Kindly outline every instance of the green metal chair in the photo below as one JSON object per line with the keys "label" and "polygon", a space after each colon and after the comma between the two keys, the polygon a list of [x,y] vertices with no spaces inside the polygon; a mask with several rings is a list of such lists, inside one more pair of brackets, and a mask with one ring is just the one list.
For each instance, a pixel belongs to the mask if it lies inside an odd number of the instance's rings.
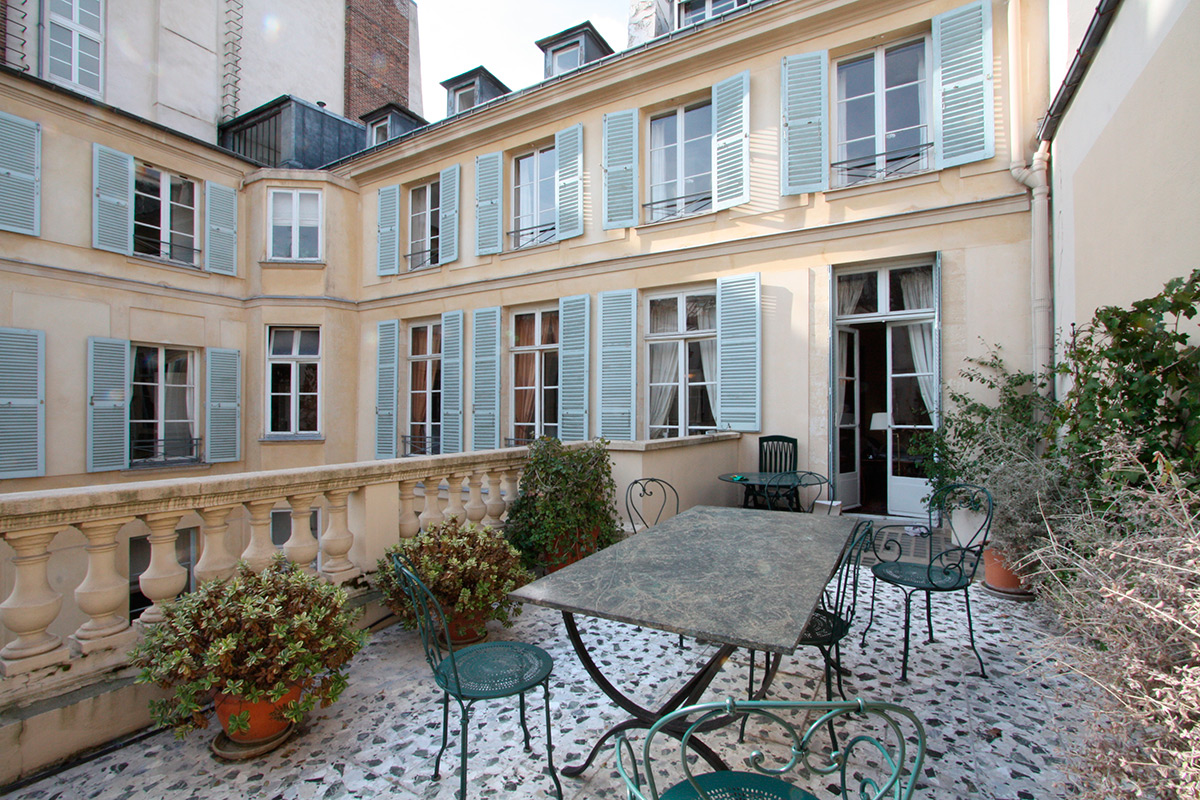
{"label": "green metal chair", "polygon": [[[972,583],[988,538],[993,512],[993,498],[986,488],[969,484],[951,484],[940,489],[928,499],[928,524],[882,526],[875,531],[874,553],[879,562],[872,566],[872,593],[870,617],[862,635],[863,644],[874,620],[875,589],[879,580],[899,587],[904,594],[904,644],[901,681],[907,680],[912,595],[919,591],[925,594],[928,643],[933,643],[931,594],[962,591],[966,608],[970,645],[979,663],[981,676],[987,678],[982,657],[976,647],[968,588]],[[921,563],[901,562],[901,542],[904,536],[915,536],[930,540],[929,558]],[[952,542],[962,542],[940,551],[934,551],[930,537],[939,526],[952,532]],[[974,512],[971,531],[954,532],[952,513],[956,508]]]}
{"label": "green metal chair", "polygon": [[821,474],[809,471],[790,471],[773,474],[764,485],[762,498],[767,510],[779,510],[812,513],[817,502],[824,494],[828,494],[830,483],[828,478]]}
{"label": "green metal chair", "polygon": [[434,780],[440,779],[440,760],[448,745],[449,717],[449,701],[452,696],[460,707],[461,732],[460,800],[466,799],[468,753],[467,738],[471,711],[476,701],[520,695],[520,717],[526,752],[530,751],[530,735],[526,720],[525,692],[538,685],[542,686],[545,703],[547,762],[558,800],[562,799],[562,788],[552,760],[549,680],[554,661],[543,649],[526,643],[503,641],[471,645],[456,651],[440,642],[439,633],[447,630],[445,617],[439,603],[417,575],[411,564],[398,554],[393,554],[393,565],[398,583],[414,608],[417,627],[427,660],[433,671],[435,681],[443,693],[443,713],[442,744],[435,761]]}
{"label": "green metal chair", "polygon": [[672,485],[664,480],[656,478],[640,478],[631,482],[627,488],[625,501],[628,518],[634,533],[657,524],[664,519],[679,513],[680,502],[678,493]]}
{"label": "green metal chair", "polygon": [[[793,472],[797,469],[798,457],[798,442],[796,438],[782,435],[769,435],[758,438],[759,454],[758,472]],[[743,507],[767,507],[762,489],[757,486],[746,485]]]}
{"label": "green metal chair", "polygon": [[[822,787],[837,779],[844,800],[885,800],[908,800],[913,796],[925,754],[925,732],[920,720],[910,711],[894,704],[856,700],[841,702],[769,701],[728,701],[687,706],[665,716],[649,730],[642,748],[643,786],[634,747],[622,733],[617,740],[616,766],[631,800],[817,800],[815,795],[783,779],[790,772],[806,772],[812,776],[829,776],[821,780]],[[745,718],[765,729],[743,761],[747,769],[694,773],[692,762],[699,761],[687,752],[695,735],[727,719],[730,724]],[[657,786],[665,773],[662,764],[655,764],[651,753],[661,735],[679,739],[679,766],[684,778],[661,792]],[[828,748],[817,745],[817,734],[823,726],[837,724],[843,728],[843,745]]]}

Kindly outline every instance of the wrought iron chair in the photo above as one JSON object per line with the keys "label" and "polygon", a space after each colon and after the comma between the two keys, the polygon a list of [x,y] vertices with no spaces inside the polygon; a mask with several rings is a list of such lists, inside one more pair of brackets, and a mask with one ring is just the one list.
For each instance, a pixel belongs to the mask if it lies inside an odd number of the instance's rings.
{"label": "wrought iron chair", "polygon": [[[763,486],[762,499],[766,509],[812,513],[818,500],[824,493],[828,497],[830,482],[824,475],[809,471],[792,471],[773,474]],[[809,491],[815,487],[816,492]]]}
{"label": "wrought iron chair", "polygon": [[[920,720],[910,711],[894,704],[856,700],[841,702],[764,701],[736,701],[731,699],[681,708],[663,717],[648,732],[642,748],[643,785],[634,748],[623,733],[618,737],[616,765],[631,800],[817,800],[815,795],[783,779],[788,772],[806,773],[824,786],[836,779],[844,800],[853,796],[862,800],[908,800],[913,796],[925,755],[925,732]],[[694,773],[690,748],[704,747],[692,737],[725,721],[734,722],[747,719],[764,732],[743,762],[748,769]],[[663,763],[655,764],[651,754],[661,735],[680,740],[679,768],[684,778],[660,793],[658,785],[664,774]],[[843,728],[843,744],[828,749],[815,743],[821,727],[836,724]]]}
{"label": "wrought iron chair", "polygon": [[[988,538],[993,512],[993,499],[988,489],[970,484],[951,484],[940,489],[928,499],[928,524],[882,526],[875,531],[874,553],[879,562],[872,566],[872,596],[870,617],[862,635],[863,644],[873,623],[876,585],[881,580],[898,587],[905,595],[904,644],[901,681],[907,679],[912,594],[919,591],[925,594],[928,643],[934,642],[932,624],[931,595],[936,592],[962,592],[966,608],[970,645],[979,663],[981,676],[987,678],[982,657],[976,647],[968,588],[972,583]],[[901,562],[901,537],[915,536],[931,541],[928,560],[920,563]],[[940,525],[952,533],[952,546],[940,551],[934,552],[931,535]],[[954,532],[952,512],[956,509],[971,511],[970,531]]]}
{"label": "wrought iron chair", "polygon": [[672,485],[664,480],[656,478],[640,478],[631,482],[627,488],[625,500],[627,515],[634,533],[657,524],[664,519],[679,513],[679,495]]}
{"label": "wrought iron chair", "polygon": [[440,779],[440,760],[448,745],[449,701],[452,696],[460,707],[461,735],[460,800],[466,799],[468,753],[467,738],[471,710],[477,701],[519,695],[520,717],[526,751],[530,751],[530,735],[526,720],[525,692],[539,684],[543,689],[546,721],[547,762],[557,798],[561,800],[563,791],[552,760],[549,680],[553,665],[552,657],[542,649],[526,643],[503,641],[471,645],[455,651],[439,639],[439,632],[446,631],[446,620],[439,603],[417,575],[411,564],[398,554],[393,554],[393,565],[398,583],[414,608],[417,627],[427,660],[433,671],[435,681],[443,693],[443,711],[442,744],[435,760],[434,779]]}
{"label": "wrought iron chair", "polygon": [[[759,472],[793,472],[797,469],[798,457],[798,443],[796,438],[782,435],[767,435],[759,438]],[[761,489],[755,486],[747,486],[744,507],[762,507],[766,504]]]}

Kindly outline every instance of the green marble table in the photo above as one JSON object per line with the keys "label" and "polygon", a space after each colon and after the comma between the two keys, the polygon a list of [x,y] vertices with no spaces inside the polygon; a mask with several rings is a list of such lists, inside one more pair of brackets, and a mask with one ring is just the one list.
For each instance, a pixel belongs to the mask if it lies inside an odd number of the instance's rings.
{"label": "green marble table", "polygon": [[[762,685],[752,693],[764,696],[778,666],[779,655],[793,652],[849,539],[856,520],[844,517],[702,506],[696,507],[512,592],[514,599],[561,610],[569,637],[585,668],[603,691],[632,717],[605,733],[582,765],[564,768],[564,774],[577,775],[587,768],[606,739],[625,729],[650,727],[662,714],[696,701],[735,648],[742,647],[776,654],[764,673]],[[641,706],[607,680],[578,632],[574,615],[597,617],[666,631],[722,645],[662,708],[650,709]],[[692,747],[716,768],[724,768],[718,756],[696,739]]]}

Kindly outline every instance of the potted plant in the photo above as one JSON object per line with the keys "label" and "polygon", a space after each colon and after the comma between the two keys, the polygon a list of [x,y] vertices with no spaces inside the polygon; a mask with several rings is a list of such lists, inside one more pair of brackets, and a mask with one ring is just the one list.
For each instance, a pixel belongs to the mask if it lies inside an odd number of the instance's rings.
{"label": "potted plant", "polygon": [[486,638],[486,621],[495,619],[508,628],[520,610],[519,604],[508,597],[511,592],[533,578],[522,566],[519,553],[509,543],[502,533],[486,525],[478,525],[452,517],[409,539],[405,539],[389,548],[385,557],[379,560],[375,579],[390,608],[407,624],[415,623],[412,606],[396,581],[391,555],[396,552],[405,557],[442,607],[449,630],[443,634],[451,646],[465,645]]}
{"label": "potted plant", "polygon": [[151,715],[157,723],[174,727],[177,737],[208,725],[207,707],[211,699],[228,741],[218,738],[213,747],[222,756],[237,758],[241,752],[256,755],[281,743],[307,710],[333,703],[346,687],[345,666],[364,644],[366,634],[356,627],[357,612],[346,609],[346,591],[300,569],[280,554],[259,574],[242,561],[231,579],[205,582],[196,590],[163,605],[164,620],[147,628],[146,637],[131,651],[132,664],[142,670],[136,682],[151,683],[173,691],[167,698],[150,702]]}
{"label": "potted plant", "polygon": [[529,446],[530,458],[521,478],[519,495],[510,507],[505,523],[507,537],[521,553],[528,567],[541,567],[551,572],[619,540],[620,527],[614,503],[615,487],[606,439],[566,447],[556,439],[542,436]]}

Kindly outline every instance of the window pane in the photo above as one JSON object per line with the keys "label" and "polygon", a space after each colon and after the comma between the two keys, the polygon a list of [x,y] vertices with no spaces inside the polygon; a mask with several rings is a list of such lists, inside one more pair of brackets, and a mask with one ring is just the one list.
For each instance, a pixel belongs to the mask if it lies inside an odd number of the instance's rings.
{"label": "window pane", "polygon": [[432,336],[430,354],[441,354],[441,324],[435,324],[431,326]]}
{"label": "window pane", "polygon": [[319,354],[319,330],[315,329],[304,329],[299,332],[299,345],[297,351],[297,355],[315,355]]}
{"label": "window pane", "polygon": [[839,472],[845,473],[857,471],[857,462],[855,450],[856,439],[855,432],[851,429],[841,429],[839,432]]}
{"label": "window pane", "polygon": [[934,305],[932,277],[932,267],[924,266],[915,268],[891,270],[889,275],[890,295],[890,307],[892,311],[927,309],[932,309]]}
{"label": "window pane", "polygon": [[271,385],[270,392],[280,394],[286,394],[290,393],[291,387],[291,365],[286,363],[276,363],[271,365]]}
{"label": "window pane", "polygon": [[51,0],[50,7],[51,12],[73,20],[73,3],[69,0]]}
{"label": "window pane", "polygon": [[303,393],[316,393],[318,389],[318,365],[313,363],[303,363],[298,365],[299,373],[299,391]]}
{"label": "window pane", "polygon": [[319,229],[315,227],[301,227],[299,230],[298,257],[307,259],[319,257]]}
{"label": "window pane", "polygon": [[684,110],[684,140],[693,140],[711,136],[712,132],[711,102]]}
{"label": "window pane", "polygon": [[542,322],[541,331],[541,343],[544,345],[554,345],[558,344],[558,311],[544,311],[541,315]]}
{"label": "window pane", "polygon": [[192,208],[195,206],[194,185],[192,181],[176,176],[171,177],[170,193],[172,202]]}
{"label": "window pane", "polygon": [[415,355],[424,355],[428,353],[428,336],[429,330],[427,326],[415,326],[410,331],[410,354]]}
{"label": "window pane", "polygon": [[716,322],[716,302],[715,295],[691,295],[686,298],[686,331],[715,330]]}
{"label": "window pane", "polygon": [[894,430],[895,449],[893,454],[892,469],[894,475],[901,477],[927,478],[923,467],[924,457],[912,454],[912,442],[919,431],[908,429]]}
{"label": "window pane", "polygon": [[536,385],[536,354],[532,352],[515,353],[513,358],[514,368],[513,383],[514,387],[531,387]]}
{"label": "window pane", "polygon": [[[129,414],[131,420],[157,422],[157,387],[153,385],[138,384],[131,387]],[[154,438],[153,431],[149,438]]]}
{"label": "window pane", "polygon": [[293,197],[290,192],[278,191],[271,193],[272,223],[279,226],[290,227],[292,223],[292,203]]}
{"label": "window pane", "polygon": [[317,421],[317,396],[308,394],[299,396],[299,417],[297,430],[300,432],[315,432],[318,430]]}
{"label": "window pane", "polygon": [[869,55],[860,59],[839,63],[838,68],[838,98],[843,100],[872,94],[874,90],[874,55]]}
{"label": "window pane", "polygon": [[314,227],[318,225],[320,220],[320,195],[313,192],[302,192],[298,194],[299,216],[299,225],[306,226]]}
{"label": "window pane", "polygon": [[[915,84],[888,90],[886,97],[886,119],[887,131],[893,131],[920,126],[922,121],[919,100],[920,87]],[[887,149],[892,149],[890,141]]]}
{"label": "window pane", "polygon": [[80,24],[89,29],[98,33],[100,30],[100,0],[78,0],[78,15],[77,20]]}
{"label": "window pane", "polygon": [[271,254],[273,258],[290,258],[292,255],[291,240],[291,227],[272,226],[272,245]]}
{"label": "window pane", "polygon": [[855,314],[874,313],[878,310],[877,305],[877,274],[872,272],[867,274],[847,275],[838,276],[838,305],[837,312],[839,316]]}
{"label": "window pane", "polygon": [[514,416],[517,425],[534,423],[536,388],[523,388],[514,390]]}
{"label": "window pane", "polygon": [[558,353],[555,351],[548,351],[543,354],[543,374],[542,379],[544,387],[557,387],[559,384],[559,364]]}
{"label": "window pane", "polygon": [[164,390],[164,403],[163,416],[164,420],[185,421],[189,420],[189,408],[188,399],[190,392],[189,388],[185,386],[167,386]]}
{"label": "window pane", "polygon": [[873,138],[875,130],[875,115],[874,98],[869,96],[848,101],[843,106],[844,115],[843,126],[844,133],[842,137],[844,141],[851,141],[866,138]]}
{"label": "window pane", "polygon": [[79,48],[78,55],[78,64],[79,70],[78,81],[81,86],[97,92],[100,90],[100,47],[99,42],[80,35],[77,39]]}
{"label": "window pane", "polygon": [[678,332],[678,298],[667,298],[651,299],[650,304],[650,334]]}
{"label": "window pane", "polygon": [[276,356],[281,355],[288,355],[292,354],[294,331],[291,329],[272,329],[272,339],[271,354]]}
{"label": "window pane", "polygon": [[139,346],[134,348],[132,380],[137,383],[158,383],[158,359],[159,349],[155,347],[145,347]]}
{"label": "window pane", "polygon": [[919,41],[888,50],[885,55],[885,87],[893,87],[920,81],[924,76],[924,43]]}
{"label": "window pane", "polygon": [[536,315],[532,313],[518,314],[514,316],[514,346],[519,347],[527,347],[535,344]]}
{"label": "window pane", "polygon": [[291,400],[290,396],[283,395],[271,397],[271,425],[270,430],[273,432],[291,432],[290,406]]}
{"label": "window pane", "polygon": [[893,424],[898,425],[919,425],[926,426],[931,424],[931,419],[920,389],[918,377],[899,377],[892,380]]}

